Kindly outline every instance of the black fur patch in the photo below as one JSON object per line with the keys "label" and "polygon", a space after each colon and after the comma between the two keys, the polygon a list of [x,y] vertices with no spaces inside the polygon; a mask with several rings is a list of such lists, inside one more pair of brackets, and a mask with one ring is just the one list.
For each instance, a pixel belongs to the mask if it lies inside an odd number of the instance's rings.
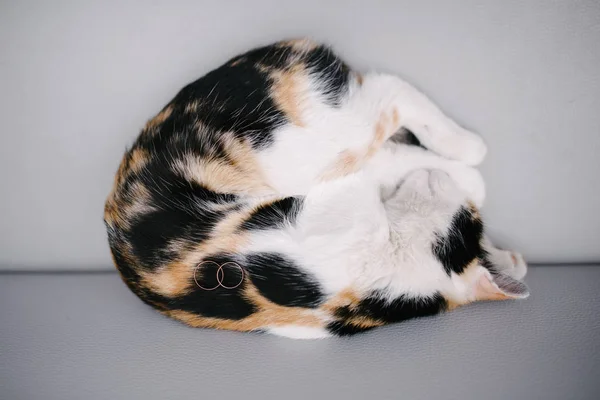
{"label": "black fur patch", "polygon": [[289,56],[294,52],[289,46],[281,46],[276,43],[274,44],[253,49],[239,56],[235,57],[233,61],[238,61],[237,66],[244,63],[255,66],[259,64],[263,66],[278,69],[282,69],[288,66],[289,62]]}
{"label": "black fur patch", "polygon": [[445,299],[438,293],[430,297],[412,297],[402,296],[390,301],[381,297],[376,293],[361,301],[359,308],[359,312],[366,312],[371,317],[375,319],[387,322],[399,322],[414,318],[434,315],[445,309],[447,304]]}
{"label": "black fur patch", "polygon": [[[243,292],[246,285],[245,281],[236,287],[242,279],[242,273],[238,268],[228,265],[224,266],[222,279],[223,285],[231,288],[226,288],[218,285],[217,276],[219,266],[223,265],[228,262],[234,262],[241,266],[238,257],[222,254],[209,257],[205,259],[200,271],[196,275],[197,281],[203,288],[197,286],[191,277],[193,289],[186,295],[170,299],[168,309],[189,311],[200,316],[238,320],[246,317],[257,311],[255,306],[245,298]],[[214,288],[214,290],[206,290]]]}
{"label": "black fur patch", "polygon": [[356,308],[342,307],[336,311],[336,316],[342,318],[365,316],[370,318],[388,323],[400,322],[406,320],[418,317],[434,315],[445,309],[446,305],[446,300],[438,293],[430,297],[416,297],[401,296],[392,300],[386,299],[382,293],[375,292],[362,300]]}
{"label": "black fur patch", "polygon": [[335,321],[328,324],[326,328],[329,332],[335,335],[340,336],[351,336],[360,333],[368,331],[376,327],[364,327],[358,326],[353,324],[340,321]]}
{"label": "black fur patch", "polygon": [[268,74],[262,72],[249,62],[242,62],[234,66],[224,65],[185,87],[175,98],[176,102],[186,104],[197,101],[198,105],[195,117],[199,118],[204,125],[217,132],[230,131],[237,136],[248,140],[257,148],[264,148],[272,143],[272,130],[286,122],[284,114],[276,107],[268,91],[270,86]]}
{"label": "black fur patch", "polygon": [[295,306],[313,308],[319,305],[323,300],[324,296],[317,281],[307,273],[302,271],[293,261],[281,254],[273,253],[256,253],[247,256],[245,266],[253,283],[264,297],[277,304],[285,306]]}
{"label": "black fur patch", "polygon": [[262,206],[253,213],[252,216],[241,225],[241,229],[246,230],[256,230],[275,229],[286,224],[293,224],[295,221],[298,214],[301,210],[303,203],[303,198],[297,197],[287,197]]}
{"label": "black fur patch", "polygon": [[397,132],[388,139],[392,142],[396,143],[409,145],[416,146],[426,149],[421,143],[417,137],[410,131],[406,129],[402,129]]}
{"label": "black fur patch", "polygon": [[168,300],[164,297],[142,286],[140,280],[140,276],[131,264],[130,265],[121,248],[121,244],[123,240],[120,236],[120,231],[118,231],[108,228],[109,236],[109,242],[113,258],[123,280],[133,293],[135,293],[143,302],[160,310],[165,310]]}
{"label": "black fur patch", "polygon": [[322,89],[326,99],[327,103],[333,106],[339,107],[348,90],[348,85],[350,78],[350,69],[332,50],[325,46],[320,46],[306,54],[306,63],[311,73],[318,81],[322,83]]}
{"label": "black fur patch", "polygon": [[336,309],[335,316],[340,320],[329,324],[328,328],[331,333],[339,335],[350,335],[372,329],[372,327],[360,327],[352,324],[351,318],[360,317],[367,317],[374,320],[386,323],[394,323],[420,317],[431,316],[436,314],[446,309],[447,303],[445,299],[438,293],[430,297],[415,297],[401,296],[392,300],[386,299],[383,293],[375,292],[362,300],[356,307],[347,306]]}
{"label": "black fur patch", "polygon": [[482,251],[479,257],[479,261],[481,265],[482,266],[488,270],[493,273],[497,273],[497,269],[495,265],[493,264],[489,258],[489,254],[487,251],[483,250]]}
{"label": "black fur patch", "polygon": [[442,264],[449,277],[452,271],[459,275],[475,258],[482,256],[483,252],[480,242],[483,234],[483,224],[479,218],[474,218],[471,212],[466,207],[461,207],[454,216],[451,224],[446,235],[438,234],[436,242],[432,246],[433,253]]}

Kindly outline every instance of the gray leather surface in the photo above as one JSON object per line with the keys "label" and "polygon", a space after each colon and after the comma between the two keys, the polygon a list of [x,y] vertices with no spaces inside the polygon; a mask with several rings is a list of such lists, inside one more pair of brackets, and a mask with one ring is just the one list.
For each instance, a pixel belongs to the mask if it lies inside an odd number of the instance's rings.
{"label": "gray leather surface", "polygon": [[345,340],[297,341],[264,335],[191,329],[157,314],[134,297],[115,274],[49,275],[0,275],[0,398],[9,400],[200,399],[460,399],[571,400],[600,398],[600,312],[600,267],[533,267],[527,280],[533,295],[526,301],[476,304],[441,316],[404,323]]}
{"label": "gray leather surface", "polygon": [[371,1],[321,0],[145,1],[67,1],[22,0],[0,2],[0,181],[3,189],[0,198],[0,265],[6,269],[83,269],[112,268],[102,222],[103,204],[124,150],[148,118],[156,112],[184,85],[244,49],[285,37],[308,36],[331,43],[356,67],[377,69],[401,74],[426,92],[459,121],[484,135],[491,149],[483,168],[490,195],[484,211],[493,234],[503,245],[522,250],[531,262],[600,261],[600,212],[600,180],[598,155],[600,148],[600,2],[596,0],[561,1],[555,0],[421,0]]}

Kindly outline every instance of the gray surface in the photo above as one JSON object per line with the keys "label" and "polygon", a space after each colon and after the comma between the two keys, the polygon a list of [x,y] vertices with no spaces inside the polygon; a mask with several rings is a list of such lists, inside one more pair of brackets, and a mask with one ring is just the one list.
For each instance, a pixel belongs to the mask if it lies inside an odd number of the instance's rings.
{"label": "gray surface", "polygon": [[121,155],[148,117],[155,113],[180,87],[239,51],[284,37],[307,35],[334,44],[353,65],[400,73],[426,91],[460,121],[482,133],[490,146],[490,155],[483,168],[490,189],[486,212],[492,232],[503,244],[521,249],[531,261],[600,261],[600,213],[596,212],[600,199],[600,111],[600,3],[596,0],[560,1],[541,0],[369,1],[275,0],[150,2],[146,1],[54,2],[41,1],[0,1],[0,179],[3,188],[0,203],[0,265],[7,269],[112,268],[101,220],[103,205]]}
{"label": "gray surface", "polygon": [[297,341],[264,335],[191,329],[157,314],[134,297],[115,274],[85,275],[0,275],[0,398],[13,400],[148,399],[320,399],[460,399],[571,400],[600,398],[598,371],[600,367],[600,267],[533,267],[527,280],[533,295],[526,301],[476,304],[441,316],[413,321],[381,329],[347,340]]}

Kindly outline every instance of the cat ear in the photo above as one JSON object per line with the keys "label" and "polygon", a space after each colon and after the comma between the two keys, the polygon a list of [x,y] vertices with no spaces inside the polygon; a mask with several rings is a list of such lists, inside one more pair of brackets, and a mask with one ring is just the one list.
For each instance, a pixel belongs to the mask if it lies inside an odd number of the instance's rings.
{"label": "cat ear", "polygon": [[482,301],[489,300],[498,300],[521,299],[527,298],[530,294],[527,286],[523,283],[505,274],[499,273],[486,273],[479,278],[475,285],[475,294],[476,300]]}

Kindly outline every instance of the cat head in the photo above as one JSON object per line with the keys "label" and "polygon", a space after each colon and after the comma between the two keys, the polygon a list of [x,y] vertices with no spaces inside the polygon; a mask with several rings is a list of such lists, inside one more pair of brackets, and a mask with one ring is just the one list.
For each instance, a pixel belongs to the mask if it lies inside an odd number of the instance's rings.
{"label": "cat head", "polygon": [[407,243],[411,258],[418,258],[418,266],[424,271],[427,267],[430,273],[420,273],[420,279],[430,279],[424,286],[435,290],[445,297],[450,308],[476,301],[518,299],[525,298],[530,294],[527,286],[519,280],[525,276],[527,266],[520,254],[495,248],[485,234],[483,221],[478,209],[457,186],[447,173],[440,170],[419,170],[412,173],[404,180],[394,196],[395,200],[386,205],[389,213],[396,213],[401,218],[392,218],[392,230]]}

